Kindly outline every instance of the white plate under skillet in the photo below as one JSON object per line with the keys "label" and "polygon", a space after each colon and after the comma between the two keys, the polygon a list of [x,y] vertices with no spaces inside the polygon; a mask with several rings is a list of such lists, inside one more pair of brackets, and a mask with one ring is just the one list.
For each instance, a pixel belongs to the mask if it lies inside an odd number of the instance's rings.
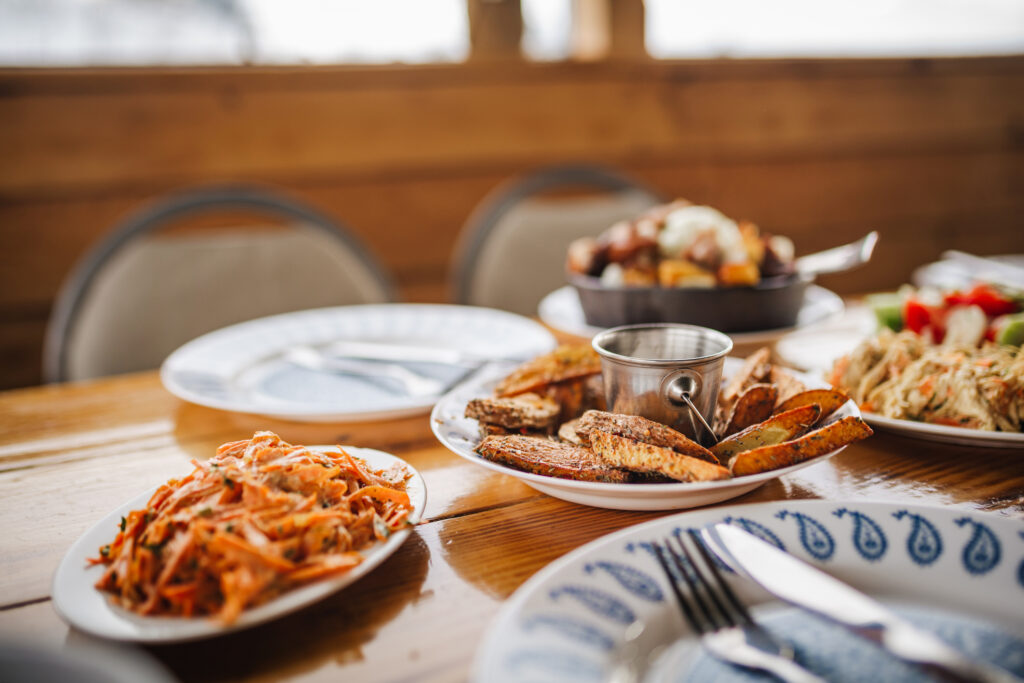
{"label": "white plate under skillet", "polygon": [[[385,419],[428,412],[439,396],[410,396],[384,378],[372,378],[302,367],[287,360],[287,352],[294,347],[327,345],[337,341],[356,341],[459,351],[478,359],[528,359],[555,348],[555,338],[541,325],[525,317],[488,308],[429,304],[381,304],[313,309],[262,318],[226,327],[194,339],[173,352],[162,365],[161,378],[168,391],[187,401],[212,408],[306,422],[345,422]],[[407,369],[452,385],[474,368],[433,363],[402,363]]]}
{"label": "white plate under skillet", "polygon": [[[94,587],[106,568],[102,565],[90,565],[86,559],[97,556],[98,549],[115,538],[121,517],[131,511],[144,508],[155,490],[151,489],[118,507],[78,539],[69,549],[54,575],[51,600],[57,613],[73,627],[96,636],[116,640],[152,643],[170,643],[201,639],[247,628],[281,617],[320,600],[347,586],[371,571],[397,550],[411,532],[407,529],[392,533],[386,541],[362,550],[363,561],[347,573],[315,582],[288,592],[262,605],[244,611],[234,623],[226,625],[208,616],[184,617],[138,615],[113,604],[107,594]],[[426,487],[421,475],[401,458],[378,450],[345,446],[348,453],[363,460],[374,470],[387,469],[398,463],[412,474],[405,485],[414,509],[409,518],[415,522],[420,519],[426,502]],[[333,450],[330,446],[314,446],[309,448]]]}
{"label": "white plate under skillet", "polygon": [[[719,481],[676,483],[618,483],[579,481],[526,472],[481,458],[474,450],[481,439],[478,422],[463,415],[470,398],[491,396],[498,381],[510,372],[511,366],[496,366],[455,388],[437,403],[431,416],[431,426],[436,437],[454,453],[481,466],[509,475],[542,492],[567,501],[601,508],[631,510],[665,510],[689,508],[715,503],[737,497],[760,486],[766,482],[823,461],[841,451],[845,446],[823,456],[781,469]],[[849,401],[829,418],[827,422],[860,413],[853,401]],[[726,379],[741,368],[742,360],[727,357],[723,375]],[[826,387],[826,383],[795,371],[793,374],[811,388]]]}
{"label": "white plate under skillet", "polygon": [[[816,285],[810,285],[805,292],[804,302],[798,314],[797,323],[794,327],[733,333],[727,333],[736,345],[768,344],[790,331],[804,328],[827,321],[841,314],[844,309],[844,302],[836,293]],[[573,287],[567,285],[550,293],[541,300],[538,309],[539,316],[544,323],[559,331],[590,339],[605,328],[593,326],[587,323],[577,292]]]}
{"label": "white plate under skillet", "polygon": [[[678,531],[724,521],[745,529],[884,602],[914,622],[969,654],[1024,675],[1024,521],[958,509],[863,502],[786,501],[714,508],[668,516],[602,537],[556,560],[529,579],[505,603],[488,630],[475,659],[472,680],[489,683],[622,680],[665,683],[687,681],[765,681],[770,677],[718,662],[707,655],[684,623],[667,581],[648,545]],[[732,576],[731,583],[758,621],[792,645],[801,664],[828,681],[934,681],[894,658],[873,643],[794,608],[786,607],[746,581]]]}

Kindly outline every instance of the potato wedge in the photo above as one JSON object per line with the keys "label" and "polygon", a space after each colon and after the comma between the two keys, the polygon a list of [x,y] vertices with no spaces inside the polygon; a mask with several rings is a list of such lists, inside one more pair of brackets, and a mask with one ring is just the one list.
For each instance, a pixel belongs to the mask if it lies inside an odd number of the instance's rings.
{"label": "potato wedge", "polygon": [[730,470],[734,476],[740,476],[760,473],[792,465],[830,452],[842,446],[868,437],[873,433],[871,429],[860,417],[849,416],[807,434],[794,440],[744,451],[735,456],[730,463]]}
{"label": "potato wedge", "polygon": [[722,436],[726,437],[747,428],[768,418],[772,413],[775,406],[777,395],[777,390],[775,386],[770,384],[754,384],[744,391],[733,407]]}
{"label": "potato wedge", "polygon": [[791,410],[800,406],[816,404],[820,407],[821,412],[818,420],[824,420],[849,400],[848,396],[840,391],[832,389],[813,389],[797,393],[779,404],[774,411],[778,414]]}
{"label": "potato wedge", "polygon": [[775,415],[757,424],[751,426],[721,441],[710,450],[725,464],[740,452],[751,450],[755,448],[777,444],[790,440],[802,433],[817,421],[821,411],[817,404],[808,404]]}
{"label": "potato wedge", "polygon": [[718,480],[731,478],[728,468],[696,458],[681,454],[671,449],[644,443],[595,429],[590,435],[593,451],[604,464],[610,467],[645,473],[665,475],[675,480],[685,482]]}
{"label": "potato wedge", "polygon": [[771,363],[771,350],[767,347],[761,347],[747,358],[741,368],[729,381],[721,393],[721,400],[728,404],[734,402],[751,385],[764,382],[768,379],[772,368]]}
{"label": "potato wedge", "polygon": [[589,445],[594,431],[605,432],[655,446],[672,449],[679,453],[718,464],[718,460],[712,452],[687,437],[683,434],[667,426],[639,416],[618,414],[594,410],[589,410],[581,417],[576,426],[577,433],[581,439],[583,445]]}
{"label": "potato wedge", "polygon": [[771,369],[767,382],[776,386],[778,393],[776,404],[776,411],[779,405],[793,396],[807,390],[807,386],[785,369],[774,365]]}

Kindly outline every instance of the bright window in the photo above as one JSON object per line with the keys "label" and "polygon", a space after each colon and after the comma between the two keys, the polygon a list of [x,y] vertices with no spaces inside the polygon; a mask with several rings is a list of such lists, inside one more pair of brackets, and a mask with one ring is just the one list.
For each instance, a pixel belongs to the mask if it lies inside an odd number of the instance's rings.
{"label": "bright window", "polygon": [[1024,0],[862,0],[842,2],[827,0],[716,0],[709,2],[670,0],[646,0],[646,42],[648,53],[657,58],[909,56],[1008,54],[1024,52]]}

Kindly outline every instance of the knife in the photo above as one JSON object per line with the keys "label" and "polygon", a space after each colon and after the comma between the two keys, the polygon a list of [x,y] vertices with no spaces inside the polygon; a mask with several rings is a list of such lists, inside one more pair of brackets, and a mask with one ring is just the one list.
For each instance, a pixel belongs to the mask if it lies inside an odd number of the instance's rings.
{"label": "knife", "polygon": [[779,599],[854,630],[860,635],[875,636],[882,646],[897,657],[919,664],[935,667],[959,680],[989,683],[1020,683],[1021,679],[1004,670],[983,662],[971,660],[933,635],[910,624],[873,599],[814,567],[741,529],[725,523],[718,523],[701,529],[703,539],[719,557],[738,573],[753,580]]}

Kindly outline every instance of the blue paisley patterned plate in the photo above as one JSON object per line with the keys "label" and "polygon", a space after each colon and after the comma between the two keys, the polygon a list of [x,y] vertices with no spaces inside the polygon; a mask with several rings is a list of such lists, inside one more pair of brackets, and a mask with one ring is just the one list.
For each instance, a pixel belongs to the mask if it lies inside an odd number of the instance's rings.
{"label": "blue paisley patterned plate", "polygon": [[[526,472],[487,460],[477,455],[474,449],[481,439],[478,421],[464,417],[466,405],[471,398],[490,396],[496,383],[511,371],[514,365],[495,365],[453,389],[436,404],[431,415],[431,426],[438,440],[459,456],[485,467],[517,478],[533,488],[557,498],[594,507],[629,510],[666,510],[696,507],[735,498],[785,474],[819,463],[841,451],[843,447],[823,456],[782,469],[720,481],[646,484],[593,482],[565,479]],[[829,418],[828,422],[860,413],[854,401],[849,401]],[[723,374],[726,379],[741,368],[742,360],[727,357]],[[793,372],[808,387],[828,387],[826,383],[809,375]]]}
{"label": "blue paisley patterned plate", "polygon": [[[588,544],[545,567],[513,594],[491,626],[475,659],[474,681],[604,681],[771,680],[762,675],[726,665],[707,657],[685,625],[648,543],[682,530],[724,521],[747,530],[889,604],[907,618],[968,653],[1024,676],[1024,521],[956,509],[869,503],[840,503],[825,501],[795,501],[723,507],[677,514],[616,532]],[[920,671],[893,658],[872,642],[776,601],[748,581],[733,577],[733,585],[759,621],[793,644],[799,662],[827,680],[927,681]]]}

